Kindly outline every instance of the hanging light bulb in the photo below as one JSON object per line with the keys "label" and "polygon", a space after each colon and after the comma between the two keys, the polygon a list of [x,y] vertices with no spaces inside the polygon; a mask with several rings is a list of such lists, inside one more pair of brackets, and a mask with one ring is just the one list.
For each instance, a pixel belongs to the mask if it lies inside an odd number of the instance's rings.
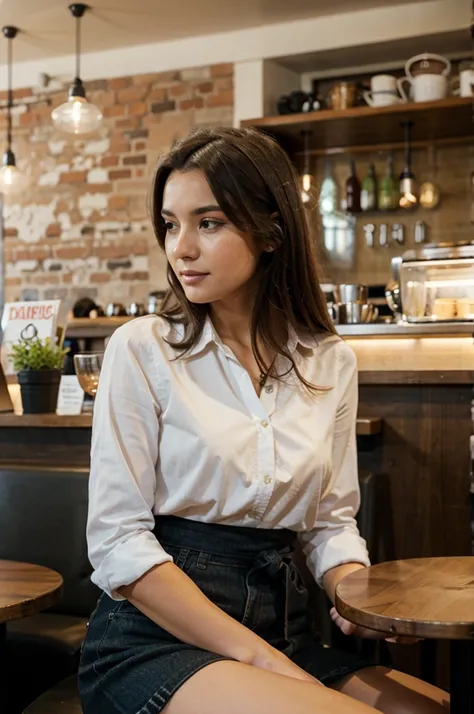
{"label": "hanging light bulb", "polygon": [[103,116],[99,108],[87,101],[85,90],[80,75],[81,41],[81,20],[89,6],[82,3],[73,3],[68,7],[76,21],[76,74],[74,82],[69,91],[68,101],[53,110],[52,115],[53,124],[62,131],[78,135],[85,134],[97,129],[101,123]]}
{"label": "hanging light bulb", "polygon": [[312,130],[303,130],[302,133],[304,140],[304,166],[303,173],[301,177],[301,198],[303,203],[306,204],[311,201],[311,193],[313,181],[313,177],[310,172],[309,165],[310,161],[309,146],[309,141],[312,134]]}
{"label": "hanging light bulb", "polygon": [[13,101],[12,78],[12,68],[13,64],[12,43],[18,32],[18,28],[11,26],[6,26],[2,28],[3,35],[8,39],[8,58],[7,62],[8,70],[8,88],[7,111],[7,147],[2,157],[2,165],[0,169],[0,193],[7,195],[14,195],[21,192],[26,188],[28,181],[27,176],[20,171],[16,164],[16,158],[12,148],[12,115]]}
{"label": "hanging light bulb", "polygon": [[0,169],[0,193],[7,195],[14,195],[21,192],[26,188],[28,181],[27,176],[19,170],[16,164],[16,160],[15,155],[11,149],[7,149],[3,155],[2,160],[2,165]]}

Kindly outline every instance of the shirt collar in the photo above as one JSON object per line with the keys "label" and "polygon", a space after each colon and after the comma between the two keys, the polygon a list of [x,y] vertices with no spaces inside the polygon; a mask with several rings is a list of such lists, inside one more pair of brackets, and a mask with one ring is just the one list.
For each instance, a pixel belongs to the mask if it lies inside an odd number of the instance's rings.
{"label": "shirt collar", "polygon": [[[201,353],[212,343],[222,346],[222,342],[213,325],[209,315],[206,319],[201,335],[195,345],[183,357],[184,359],[193,357]],[[290,324],[288,330],[289,335],[288,340],[288,347],[290,354],[293,354],[299,345],[306,349],[314,349],[318,346],[320,339],[326,337],[326,335],[315,336],[302,331],[297,333]],[[177,336],[181,339],[184,335],[184,329],[182,325],[176,325]]]}
{"label": "shirt collar", "polygon": [[303,331],[297,332],[290,323],[288,330],[288,347],[290,354],[293,354],[299,345],[306,349],[313,349],[317,347],[319,343],[317,337],[304,332]]}
{"label": "shirt collar", "polygon": [[[204,351],[211,343],[222,344],[222,343],[214,327],[210,318],[206,317],[202,332],[196,344],[188,351],[183,355],[182,359],[188,359]],[[174,337],[178,342],[183,339],[185,331],[182,323],[174,325],[174,329],[175,333]]]}

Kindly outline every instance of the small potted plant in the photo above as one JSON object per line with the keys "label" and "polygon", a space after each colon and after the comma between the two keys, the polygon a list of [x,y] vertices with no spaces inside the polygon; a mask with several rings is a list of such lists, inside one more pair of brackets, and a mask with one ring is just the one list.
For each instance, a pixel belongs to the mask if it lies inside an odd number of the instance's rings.
{"label": "small potted plant", "polygon": [[68,351],[60,344],[54,344],[51,339],[47,338],[43,340],[37,337],[22,337],[21,340],[12,346],[13,365],[20,385],[23,409],[23,413],[54,413],[56,409],[60,382],[63,366],[64,358]]}

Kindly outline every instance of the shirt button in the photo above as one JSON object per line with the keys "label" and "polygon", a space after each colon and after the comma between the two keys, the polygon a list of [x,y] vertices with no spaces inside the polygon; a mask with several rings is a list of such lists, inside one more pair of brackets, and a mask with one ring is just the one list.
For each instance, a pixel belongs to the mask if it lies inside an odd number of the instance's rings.
{"label": "shirt button", "polygon": [[267,475],[264,478],[264,482],[265,484],[269,484],[273,481],[272,480],[271,476]]}
{"label": "shirt button", "polygon": [[274,387],[273,384],[267,384],[264,389],[265,392],[267,393],[271,393],[274,391]]}
{"label": "shirt button", "polygon": [[267,428],[269,426],[269,422],[267,420],[263,420],[261,423],[261,424],[263,428]]}

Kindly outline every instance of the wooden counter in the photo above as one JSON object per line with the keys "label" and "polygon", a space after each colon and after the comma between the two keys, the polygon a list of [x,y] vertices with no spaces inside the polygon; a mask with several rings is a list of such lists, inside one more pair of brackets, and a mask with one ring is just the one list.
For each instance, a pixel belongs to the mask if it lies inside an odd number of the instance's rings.
{"label": "wooden counter", "polygon": [[359,385],[445,385],[449,384],[454,385],[474,385],[474,370],[460,370],[448,369],[443,371],[439,370],[371,370],[359,371]]}
{"label": "wooden counter", "polygon": [[39,463],[60,466],[71,467],[78,466],[87,467],[89,463],[92,419],[91,414],[86,413],[76,416],[59,416],[55,414],[34,414],[22,415],[10,413],[0,413],[0,463],[19,464],[30,464]]}
{"label": "wooden counter", "polygon": [[65,416],[54,414],[26,414],[0,413],[0,427],[20,428],[91,428],[92,424],[92,415],[89,413],[85,413],[75,416]]}
{"label": "wooden counter", "polygon": [[[0,427],[15,428],[58,428],[79,429],[92,427],[92,414],[88,413],[84,413],[76,416],[63,416],[55,414],[29,414],[23,415],[8,413],[0,413]],[[376,435],[382,431],[382,419],[375,417],[357,418],[357,435],[364,436]]]}

